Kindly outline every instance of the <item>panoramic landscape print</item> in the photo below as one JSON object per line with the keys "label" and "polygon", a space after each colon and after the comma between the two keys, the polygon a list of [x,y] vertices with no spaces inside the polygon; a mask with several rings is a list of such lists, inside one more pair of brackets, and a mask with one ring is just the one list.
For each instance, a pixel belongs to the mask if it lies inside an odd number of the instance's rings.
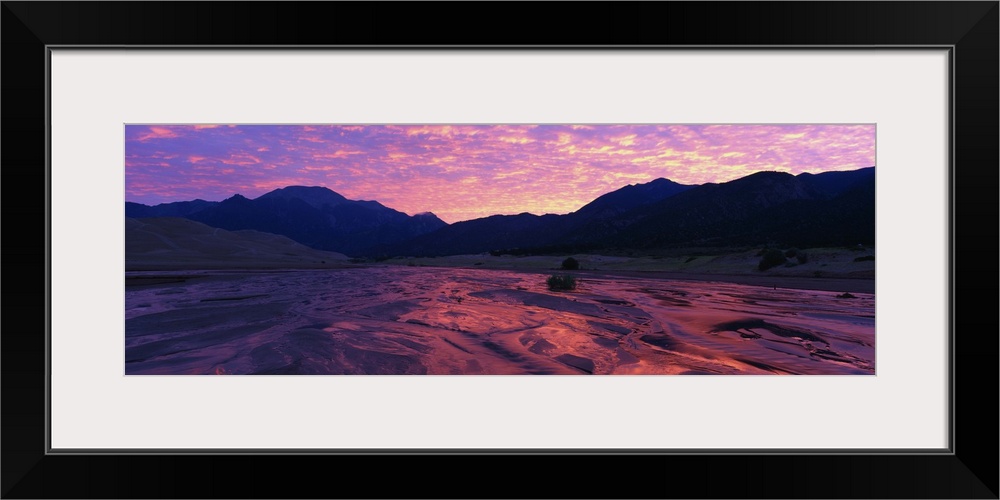
{"label": "panoramic landscape print", "polygon": [[128,375],[785,375],[875,375],[876,366],[875,289],[875,125],[633,125],[629,124],[453,125],[202,125],[125,125],[125,222],[124,372]]}

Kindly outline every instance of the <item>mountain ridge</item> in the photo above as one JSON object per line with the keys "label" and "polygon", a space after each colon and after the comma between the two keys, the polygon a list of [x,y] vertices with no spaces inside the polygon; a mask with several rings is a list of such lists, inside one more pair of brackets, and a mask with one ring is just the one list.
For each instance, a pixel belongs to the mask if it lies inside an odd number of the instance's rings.
{"label": "mountain ridge", "polygon": [[320,250],[360,255],[369,247],[398,243],[445,226],[444,222],[431,213],[411,216],[387,207],[376,201],[350,200],[326,187],[318,186],[289,186],[273,190],[252,200],[238,193],[219,202],[206,202],[200,200],[162,204],[151,207],[126,201],[126,216],[135,218],[177,216],[229,231],[254,230],[285,236],[301,244]]}
{"label": "mountain ridge", "polygon": [[434,256],[517,250],[524,252],[560,252],[577,249],[597,250],[648,249],[686,245],[711,246],[767,244],[778,241],[790,245],[858,243],[874,243],[875,166],[849,171],[792,174],[778,171],[757,172],[728,182],[684,185],[665,178],[628,185],[600,196],[571,213],[538,215],[526,212],[513,215],[495,215],[447,224],[429,211],[410,216],[371,200],[351,200],[323,186],[286,186],[252,199],[236,194],[218,203],[195,200],[149,206],[126,202],[126,216],[139,217],[161,214],[182,217],[227,230],[251,229],[285,236],[310,247],[359,257]]}

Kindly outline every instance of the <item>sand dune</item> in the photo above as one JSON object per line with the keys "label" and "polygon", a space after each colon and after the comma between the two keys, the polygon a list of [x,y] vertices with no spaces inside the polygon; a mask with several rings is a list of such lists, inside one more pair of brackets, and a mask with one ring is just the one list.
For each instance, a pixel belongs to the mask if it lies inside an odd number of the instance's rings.
{"label": "sand dune", "polygon": [[324,268],[341,266],[347,262],[347,257],[338,253],[314,250],[282,236],[250,230],[236,231],[227,231],[182,218],[162,217],[164,218],[125,219],[125,270],[261,268]]}
{"label": "sand dune", "polygon": [[[126,374],[773,374],[874,374],[875,365],[875,295],[855,292],[849,300],[834,292],[782,289],[707,281],[687,281],[601,276],[583,277],[576,292],[551,292],[545,287],[545,274],[488,270],[385,266],[368,268],[314,271],[195,273],[174,283],[126,288]],[[153,274],[129,273],[132,278]]]}

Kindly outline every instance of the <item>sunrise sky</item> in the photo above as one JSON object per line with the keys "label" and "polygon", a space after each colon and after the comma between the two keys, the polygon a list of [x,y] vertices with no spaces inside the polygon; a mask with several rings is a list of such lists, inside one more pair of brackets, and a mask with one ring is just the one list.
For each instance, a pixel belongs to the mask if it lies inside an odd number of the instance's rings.
{"label": "sunrise sky", "polygon": [[125,125],[125,200],[149,205],[197,198],[218,202],[237,193],[252,199],[275,189],[291,185],[325,186],[353,200],[373,200],[408,214],[432,212],[448,223],[497,214],[573,212],[600,195],[628,185],[663,177],[686,185],[729,181],[758,171],[771,170],[794,173],[851,170],[875,165],[875,125],[853,125],[227,125]]}

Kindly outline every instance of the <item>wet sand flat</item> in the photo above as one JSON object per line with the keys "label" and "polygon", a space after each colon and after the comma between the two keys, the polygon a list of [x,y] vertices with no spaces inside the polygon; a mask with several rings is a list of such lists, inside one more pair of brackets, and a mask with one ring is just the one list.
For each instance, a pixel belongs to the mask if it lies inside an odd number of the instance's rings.
{"label": "wet sand flat", "polygon": [[846,298],[837,292],[720,282],[579,273],[579,288],[568,292],[549,291],[545,283],[548,274],[497,270],[389,266],[351,269],[214,273],[187,271],[183,280],[169,280],[157,272],[154,279],[143,279],[144,273],[129,273],[125,295],[125,374],[514,374],[875,374],[875,295],[859,291]]}

